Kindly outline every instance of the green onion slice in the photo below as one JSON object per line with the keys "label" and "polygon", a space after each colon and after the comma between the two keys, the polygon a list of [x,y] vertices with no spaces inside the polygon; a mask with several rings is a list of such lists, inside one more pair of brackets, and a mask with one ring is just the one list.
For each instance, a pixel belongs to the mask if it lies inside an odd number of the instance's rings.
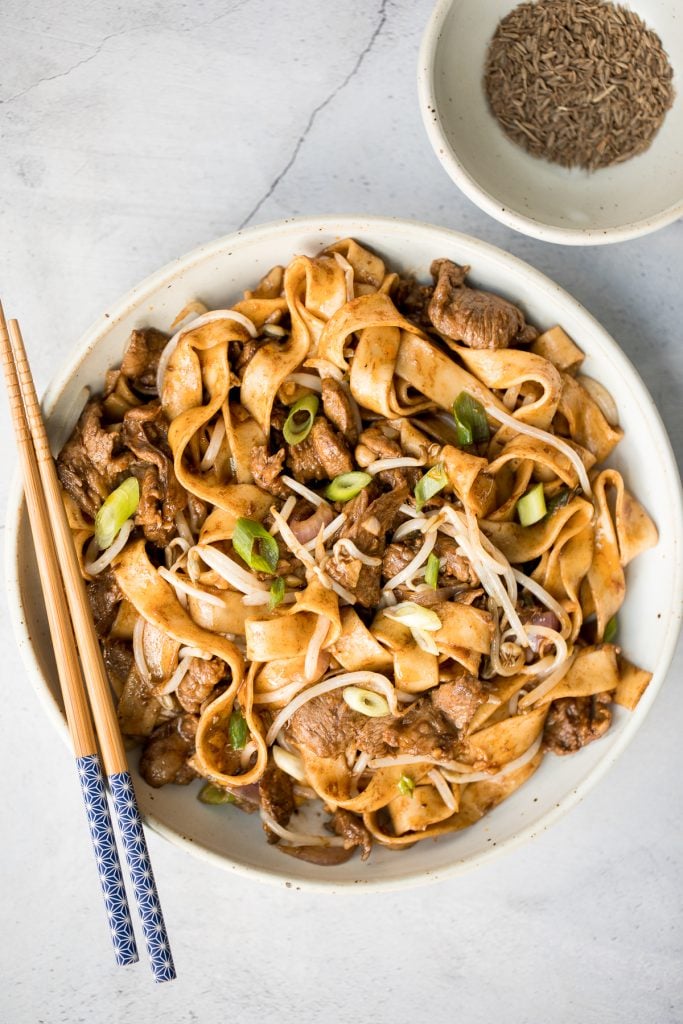
{"label": "green onion slice", "polygon": [[546,514],[546,505],[543,487],[543,484],[539,482],[522,496],[517,503],[517,512],[520,523],[523,527],[528,527],[540,521]]}
{"label": "green onion slice", "polygon": [[127,479],[108,496],[98,511],[95,520],[95,539],[100,551],[108,548],[113,542],[122,526],[135,512],[138,506],[140,497],[140,491],[138,479],[132,476]]}
{"label": "green onion slice", "polygon": [[272,611],[283,602],[285,594],[285,583],[284,579],[280,577],[276,577],[272,582],[270,586],[269,610]]}
{"label": "green onion slice", "polygon": [[213,805],[232,804],[236,803],[234,795],[226,790],[210,782],[203,786],[198,795],[198,799],[204,803]]}
{"label": "green onion slice", "polygon": [[385,697],[370,690],[355,686],[346,686],[342,692],[342,697],[347,706],[368,717],[383,717],[390,714],[390,708]]}
{"label": "green onion slice", "polygon": [[553,513],[557,510],[566,506],[576,493],[575,491],[568,488],[563,488],[546,501],[547,513],[549,515]]}
{"label": "green onion slice", "polygon": [[481,403],[468,393],[463,391],[458,395],[453,404],[453,416],[455,423],[458,442],[462,447],[484,443],[489,440],[490,432],[485,410]]}
{"label": "green onion slice", "polygon": [[232,750],[242,750],[245,746],[249,732],[248,726],[246,720],[240,711],[232,711],[229,721],[229,737]]}
{"label": "green onion slice", "polygon": [[283,435],[288,444],[300,444],[309,434],[319,407],[319,398],[314,394],[308,394],[294,403],[286,420],[283,429]]}
{"label": "green onion slice", "polygon": [[618,620],[616,614],[606,624],[603,636],[603,642],[610,643],[614,641],[618,631]]}
{"label": "green onion slice", "polygon": [[277,540],[258,522],[240,516],[236,522],[232,539],[233,548],[236,552],[249,566],[252,570],[270,573],[275,571],[279,558],[279,548]]}
{"label": "green onion slice", "polygon": [[339,502],[345,502],[353,498],[361,492],[373,479],[370,474],[360,471],[356,471],[339,475],[332,480],[325,490],[325,495],[329,500]]}
{"label": "green onion slice", "polygon": [[425,582],[434,589],[437,589],[438,583],[438,577],[440,569],[440,559],[434,553],[430,553],[427,562],[425,576]]}
{"label": "green onion slice", "polygon": [[412,796],[415,788],[415,782],[409,775],[402,774],[397,784],[397,787],[403,796]]}
{"label": "green onion slice", "polygon": [[414,493],[416,502],[416,511],[420,512],[425,503],[444,488],[448,482],[448,480],[443,463],[437,463],[419,480],[415,487]]}

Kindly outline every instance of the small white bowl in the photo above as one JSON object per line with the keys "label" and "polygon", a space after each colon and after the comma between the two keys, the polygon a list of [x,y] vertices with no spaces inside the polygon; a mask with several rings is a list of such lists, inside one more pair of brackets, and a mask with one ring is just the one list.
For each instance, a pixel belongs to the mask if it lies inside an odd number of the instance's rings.
{"label": "small white bowl", "polygon": [[[194,799],[198,784],[153,790],[137,775],[137,753],[130,759],[140,805],[147,823],[172,841],[226,869],[270,881],[329,891],[359,887],[375,889],[418,885],[464,871],[540,832],[578,801],[616,759],[642,723],[669,666],[679,628],[683,590],[683,521],[679,480],[674,457],[655,406],[638,375],[614,341],[576,301],[541,273],[502,251],[467,236],[432,226],[392,219],[339,216],[304,219],[263,226],[217,240],[162,268],[121,300],[86,333],[49,388],[43,403],[51,436],[64,442],[83,404],[86,388],[101,391],[106,370],[120,362],[131,329],[147,325],[167,329],[178,311],[192,298],[202,298],[210,308],[225,308],[275,263],[287,264],[296,253],[315,253],[338,238],[352,236],[379,252],[392,267],[427,278],[431,259],[444,256],[472,267],[472,281],[521,303],[532,323],[547,327],[560,322],[586,353],[585,371],[610,388],[627,432],[612,458],[632,491],[641,498],[656,518],[661,542],[628,567],[626,602],[618,617],[626,655],[655,674],[635,713],[618,708],[609,734],[570,758],[547,757],[529,782],[479,823],[456,835],[420,844],[400,854],[376,847],[366,865],[357,857],[342,866],[323,868],[292,859],[266,843],[258,818],[229,807],[209,807]],[[6,542],[8,603],[27,672],[52,721],[67,740],[56,674],[19,479],[10,498]]]}
{"label": "small white bowl", "polygon": [[683,97],[677,81],[683,55],[683,21],[678,3],[661,0],[640,0],[628,4],[660,37],[674,69],[675,101],[648,151],[622,164],[592,172],[564,168],[532,156],[509,139],[488,109],[482,81],[486,51],[498,21],[517,5],[517,0],[438,0],[423,36],[418,65],[418,87],[421,112],[433,150],[456,185],[484,211],[514,229],[549,242],[580,245],[613,243],[651,232],[676,220],[683,212]]}

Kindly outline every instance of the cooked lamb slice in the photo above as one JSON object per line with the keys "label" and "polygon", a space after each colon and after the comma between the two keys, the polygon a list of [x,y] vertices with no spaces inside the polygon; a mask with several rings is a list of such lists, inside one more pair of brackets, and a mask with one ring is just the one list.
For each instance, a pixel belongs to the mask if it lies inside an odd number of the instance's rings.
{"label": "cooked lamb slice", "polygon": [[171,454],[167,439],[168,424],[164,412],[157,401],[127,411],[123,421],[123,440],[139,461],[133,471],[140,481],[141,497],[135,519],[136,524],[143,528],[146,538],[160,546],[165,546],[176,532],[175,516],[187,506],[187,494],[178,482],[174,472]]}
{"label": "cooked lamb slice", "polygon": [[87,403],[70,438],[61,451],[57,459],[57,470],[62,486],[88,516],[94,518],[101,504],[113,488],[113,481],[132,463],[132,456],[123,450],[120,432],[105,429],[102,425],[103,409],[101,400],[97,399]]}
{"label": "cooked lamb slice", "polygon": [[440,759],[452,759],[456,756],[459,742],[459,734],[453,723],[426,697],[417,699],[403,716],[398,717],[366,718],[357,740],[358,749],[368,754],[370,758],[380,758],[399,754],[424,755]]}
{"label": "cooked lamb slice", "polygon": [[192,714],[198,714],[202,705],[212,693],[219,682],[225,677],[226,671],[225,663],[221,659],[215,658],[207,660],[194,657],[191,661],[189,668],[179,685],[176,694],[178,701],[185,711]]}
{"label": "cooked lamb slice", "polygon": [[149,785],[158,788],[170,783],[186,785],[196,777],[196,772],[187,762],[194,752],[197,718],[188,714],[184,714],[162,724],[155,729],[145,744],[140,761],[140,773]]}
{"label": "cooked lamb slice", "polygon": [[[261,808],[268,814],[281,826],[286,827],[295,809],[292,778],[271,760],[268,764],[259,782],[259,792]],[[264,823],[264,829],[269,843],[273,844],[279,842],[279,837]]]}
{"label": "cooked lamb slice", "polygon": [[300,444],[288,445],[287,464],[296,480],[303,483],[314,480],[330,480],[339,475],[350,472],[354,469],[353,461],[347,445],[342,435],[336,432],[325,417],[317,416],[307,437]]}
{"label": "cooked lamb slice", "polygon": [[326,828],[340,836],[344,839],[344,850],[352,850],[358,847],[362,849],[361,860],[366,860],[371,852],[372,844],[372,836],[363,823],[361,818],[347,810],[338,808],[332,816],[330,822],[326,823]]}
{"label": "cooked lamb slice", "polygon": [[287,485],[280,480],[286,453],[284,448],[279,449],[275,454],[269,455],[267,445],[257,445],[252,449],[250,459],[250,469],[256,484],[264,490],[278,497],[287,498],[291,493]]}
{"label": "cooked lamb slice", "polygon": [[476,711],[488,698],[487,692],[477,677],[468,673],[462,668],[452,680],[442,683],[428,694],[434,706],[445,715],[460,732],[466,730]]}
{"label": "cooked lamb slice", "polygon": [[131,334],[127,348],[121,364],[121,372],[129,381],[133,387],[145,394],[157,394],[156,379],[161,354],[168,340],[168,336],[160,331],[153,328],[146,328],[139,330],[134,330]]}
{"label": "cooked lamb slice", "polygon": [[432,330],[432,325],[427,311],[434,289],[432,285],[421,285],[414,277],[399,278],[392,294],[392,298],[398,310],[408,319],[424,330]]}
{"label": "cooked lamb slice", "polygon": [[464,285],[468,269],[445,259],[436,259],[431,266],[431,271],[436,283],[428,309],[429,316],[434,327],[444,336],[473,348],[506,349],[512,342],[523,343],[533,341],[539,332],[526,324],[524,316],[520,309],[500,296]]}
{"label": "cooked lamb slice", "polygon": [[358,440],[358,429],[355,415],[351,404],[352,400],[343,385],[330,376],[322,379],[322,399],[325,416],[350,444],[355,444]]}
{"label": "cooked lamb slice", "polygon": [[97,636],[103,638],[107,636],[116,617],[119,604],[123,596],[111,567],[107,568],[85,585]]}
{"label": "cooked lamb slice", "polygon": [[603,735],[609,728],[612,718],[611,701],[613,693],[606,691],[592,696],[563,698],[552,702],[545,725],[544,734],[544,749],[559,755],[572,753]]}

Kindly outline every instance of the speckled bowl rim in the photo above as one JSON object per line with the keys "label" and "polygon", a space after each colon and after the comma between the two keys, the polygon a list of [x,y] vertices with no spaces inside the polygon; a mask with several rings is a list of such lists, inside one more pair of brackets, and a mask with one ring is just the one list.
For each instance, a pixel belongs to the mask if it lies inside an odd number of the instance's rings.
{"label": "speckled bowl rim", "polygon": [[468,198],[488,214],[512,229],[543,241],[566,245],[604,245],[628,240],[654,232],[672,223],[683,215],[683,198],[656,215],[616,227],[604,228],[574,228],[552,225],[510,208],[481,186],[476,179],[466,168],[449,142],[443,127],[437,99],[435,83],[436,52],[443,26],[455,0],[437,0],[423,34],[418,57],[417,82],[420,111],[427,134],[435,154],[452,180]]}
{"label": "speckled bowl rim", "polygon": [[[152,294],[195,264],[232,248],[241,239],[255,239],[288,232],[294,225],[300,232],[327,232],[343,238],[368,228],[379,238],[416,230],[428,230],[445,243],[456,241],[523,272],[542,291],[550,288],[584,320],[591,345],[603,348],[638,397],[660,445],[668,469],[670,498],[674,506],[675,536],[683,541],[683,494],[673,450],[656,405],[632,364],[599,322],[568,293],[540,271],[495,246],[458,232],[428,223],[396,218],[344,214],[315,217],[300,217],[271,222],[224,236],[168,263],[130,291],[84,333],[64,367],[53,378],[41,403],[48,419],[64,387],[77,372],[84,359],[122,317],[151,298]],[[234,860],[188,838],[149,813],[143,815],[147,825],[179,847],[219,867],[255,880],[293,889],[331,893],[394,891],[421,886],[465,873],[517,847],[548,828],[583,799],[619,758],[642,724],[670,667],[681,625],[681,615],[674,610],[683,606],[683,562],[678,560],[671,614],[652,680],[635,713],[623,726],[619,736],[591,772],[550,810],[493,847],[489,846],[478,854],[454,860],[449,866],[386,880],[338,880],[327,883],[324,878],[288,877],[285,864],[278,872],[254,867],[247,862]],[[34,691],[65,743],[70,744],[65,719],[42,674],[23,616],[17,543],[24,491],[17,471],[9,494],[5,546],[6,592],[13,630]]]}

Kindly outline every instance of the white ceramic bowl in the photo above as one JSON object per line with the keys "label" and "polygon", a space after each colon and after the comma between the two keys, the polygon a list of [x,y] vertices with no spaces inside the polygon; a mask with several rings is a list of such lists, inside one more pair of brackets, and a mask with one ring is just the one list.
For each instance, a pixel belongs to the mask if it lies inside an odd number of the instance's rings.
{"label": "white ceramic bowl", "polygon": [[520,0],[438,0],[423,37],[418,66],[418,87],[421,112],[433,150],[456,185],[485,212],[518,231],[552,242],[581,245],[617,242],[656,230],[683,215],[683,97],[678,79],[683,56],[683,22],[676,0],[637,0],[628,4],[660,37],[674,69],[676,98],[649,150],[626,163],[590,173],[577,169],[570,170],[534,157],[510,140],[488,110],[483,84],[485,54],[498,21],[515,7]]}
{"label": "white ceramic bowl", "polygon": [[[130,293],[87,332],[48,390],[44,404],[51,432],[64,438],[84,401],[84,387],[100,390],[106,370],[120,361],[130,330],[148,324],[167,329],[179,309],[194,296],[219,309],[234,301],[274,263],[286,263],[297,253],[313,254],[337,238],[352,236],[375,249],[393,266],[427,277],[431,259],[444,256],[472,266],[472,280],[521,303],[533,323],[547,327],[559,322],[586,352],[586,372],[605,383],[614,396],[627,431],[613,458],[631,488],[656,512],[661,539],[658,547],[638,558],[628,571],[628,595],[620,620],[625,651],[633,660],[654,671],[654,679],[634,714],[617,709],[614,725],[606,737],[568,758],[547,757],[532,780],[481,822],[466,831],[396,854],[377,847],[366,865],[358,857],[339,867],[321,868],[285,856],[266,844],[258,818],[229,807],[207,807],[193,798],[197,785],[153,790],[136,774],[137,755],[131,761],[143,813],[151,826],[176,843],[225,868],[269,880],[331,891],[351,886],[387,888],[419,884],[463,871],[536,834],[572,806],[617,758],[644,719],[669,665],[678,631],[681,605],[683,524],[678,475],[669,443],[653,402],[630,363],[597,322],[562,289],[523,262],[475,239],[428,225],[381,218],[326,217],[267,225],[220,239],[163,268]],[[7,537],[8,599],[27,671],[48,713],[66,739],[51,648],[36,575],[33,549],[17,480],[10,503]]]}

